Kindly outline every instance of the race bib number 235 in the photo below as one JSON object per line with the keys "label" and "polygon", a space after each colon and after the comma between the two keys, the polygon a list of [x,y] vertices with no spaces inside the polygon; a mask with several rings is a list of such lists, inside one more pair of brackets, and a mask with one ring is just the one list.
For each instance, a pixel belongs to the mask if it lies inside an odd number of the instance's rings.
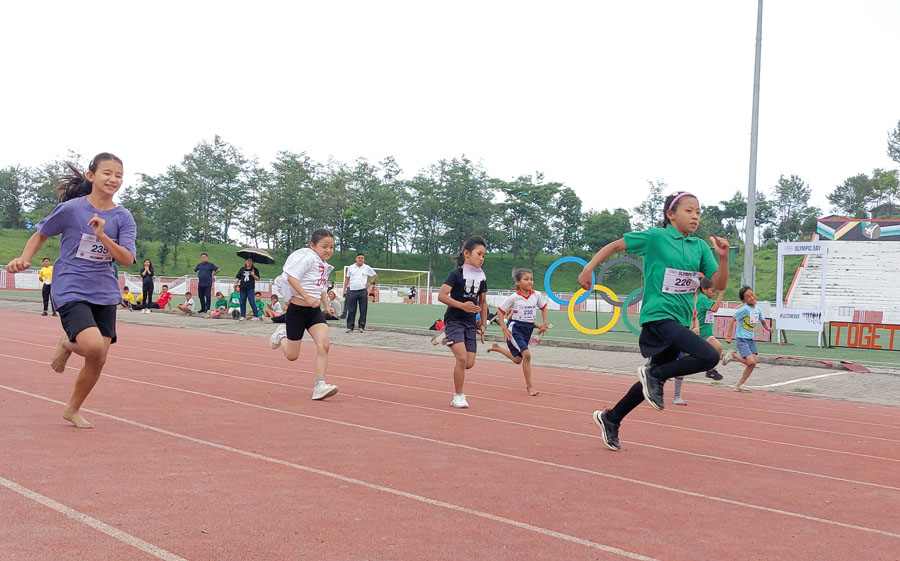
{"label": "race bib number 235", "polygon": [[113,259],[105,245],[95,236],[83,233],[76,254],[77,258],[85,259],[90,261],[109,262]]}

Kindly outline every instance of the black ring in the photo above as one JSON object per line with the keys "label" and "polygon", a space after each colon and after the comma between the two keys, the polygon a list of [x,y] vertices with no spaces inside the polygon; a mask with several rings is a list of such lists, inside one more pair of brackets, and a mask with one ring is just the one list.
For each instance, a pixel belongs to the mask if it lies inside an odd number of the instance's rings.
{"label": "black ring", "polygon": [[[603,285],[603,281],[606,270],[613,265],[620,263],[626,263],[631,264],[637,268],[641,274],[642,280],[644,273],[642,263],[634,258],[626,257],[621,257],[606,261],[596,275],[596,284]],[[603,300],[614,307],[622,307],[625,301],[616,302],[612,301],[608,295],[600,291],[600,295]],[[633,305],[641,301],[644,290],[642,288],[638,295],[629,303]]]}

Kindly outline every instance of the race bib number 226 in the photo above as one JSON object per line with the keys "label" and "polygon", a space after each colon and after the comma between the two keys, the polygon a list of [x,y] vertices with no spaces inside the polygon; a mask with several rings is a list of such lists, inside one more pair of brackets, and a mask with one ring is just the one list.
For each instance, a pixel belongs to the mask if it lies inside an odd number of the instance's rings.
{"label": "race bib number 226", "polygon": [[663,281],[662,292],[670,294],[683,294],[695,292],[699,286],[700,279],[697,271],[686,271],[677,269],[667,268],[665,274]]}

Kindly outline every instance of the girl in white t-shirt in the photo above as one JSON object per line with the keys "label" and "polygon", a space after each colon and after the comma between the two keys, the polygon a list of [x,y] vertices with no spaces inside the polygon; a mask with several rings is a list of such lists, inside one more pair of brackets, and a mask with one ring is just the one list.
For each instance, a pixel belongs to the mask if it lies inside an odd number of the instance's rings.
{"label": "girl in white t-shirt", "polygon": [[287,359],[292,362],[299,357],[303,332],[308,331],[315,342],[317,351],[316,366],[317,379],[313,391],[312,400],[320,400],[335,395],[338,391],[338,386],[326,383],[325,376],[327,367],[329,346],[328,327],[321,308],[323,302],[327,312],[333,314],[334,310],[329,306],[326,294],[328,277],[334,268],[326,262],[334,253],[334,235],[326,229],[317,229],[312,235],[308,247],[297,250],[288,257],[283,268],[283,273],[275,279],[274,292],[288,302],[284,324],[279,326],[270,338],[272,349],[280,348]]}

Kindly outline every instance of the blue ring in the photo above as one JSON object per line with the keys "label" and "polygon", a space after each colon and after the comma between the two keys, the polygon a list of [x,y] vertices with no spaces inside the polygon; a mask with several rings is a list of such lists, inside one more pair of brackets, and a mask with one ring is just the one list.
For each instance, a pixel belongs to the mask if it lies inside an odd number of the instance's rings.
{"label": "blue ring", "polygon": [[[562,306],[568,306],[571,301],[565,301],[556,296],[550,286],[550,281],[552,274],[559,265],[571,262],[579,263],[584,267],[588,264],[585,260],[575,256],[567,256],[559,259],[552,264],[547,270],[544,277],[544,286],[547,296],[554,302]],[[588,291],[576,300],[575,305],[579,304],[585,301],[591,296],[592,292]],[[592,279],[591,286],[594,286],[596,278],[592,270]]]}

